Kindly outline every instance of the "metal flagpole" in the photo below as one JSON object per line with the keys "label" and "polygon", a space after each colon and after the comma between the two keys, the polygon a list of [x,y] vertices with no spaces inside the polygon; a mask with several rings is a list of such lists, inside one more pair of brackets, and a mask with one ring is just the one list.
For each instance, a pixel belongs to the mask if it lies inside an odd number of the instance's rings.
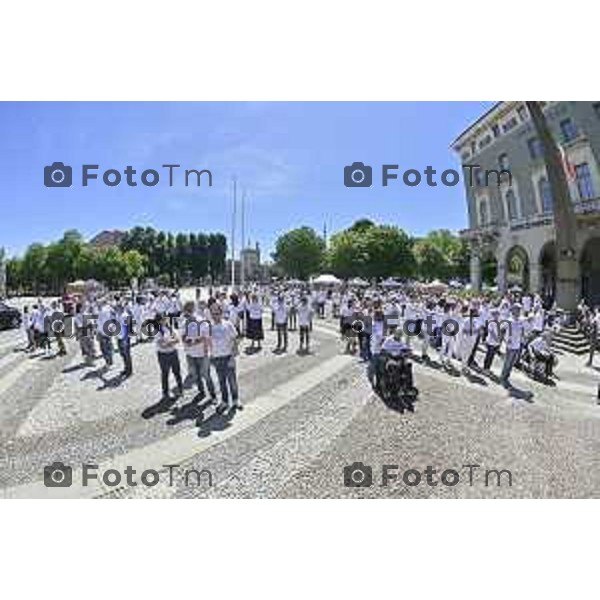
{"label": "metal flagpole", "polygon": [[231,284],[232,292],[235,287],[235,237],[236,223],[237,201],[236,195],[237,191],[237,182],[235,176],[233,179],[233,202],[232,219],[231,242]]}
{"label": "metal flagpole", "polygon": [[241,253],[240,255],[241,271],[240,277],[241,281],[241,288],[244,289],[245,279],[245,250],[246,246],[245,233],[245,202],[246,194],[244,189],[242,194],[241,203]]}

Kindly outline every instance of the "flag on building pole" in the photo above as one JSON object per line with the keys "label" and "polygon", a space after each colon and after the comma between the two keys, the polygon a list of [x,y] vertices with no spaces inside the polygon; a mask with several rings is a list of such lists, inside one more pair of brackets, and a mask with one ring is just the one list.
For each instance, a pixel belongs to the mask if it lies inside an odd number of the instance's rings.
{"label": "flag on building pole", "polygon": [[569,181],[575,181],[576,175],[575,168],[569,160],[567,155],[562,145],[558,144],[559,150],[561,155],[561,159],[566,176]]}

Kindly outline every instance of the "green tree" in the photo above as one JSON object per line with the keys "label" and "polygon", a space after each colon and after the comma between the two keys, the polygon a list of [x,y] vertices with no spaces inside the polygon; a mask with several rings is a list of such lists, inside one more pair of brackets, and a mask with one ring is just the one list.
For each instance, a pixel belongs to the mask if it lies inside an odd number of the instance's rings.
{"label": "green tree", "polygon": [[22,273],[22,277],[24,285],[34,292],[35,295],[39,294],[41,288],[47,286],[47,279],[45,271],[48,253],[46,248],[41,243],[34,243],[28,247],[23,258]]}
{"label": "green tree", "polygon": [[13,257],[6,261],[6,289],[16,292],[20,292],[24,285],[23,272],[23,260],[15,257]]}
{"label": "green tree", "polygon": [[450,265],[447,257],[442,251],[438,245],[428,238],[424,238],[415,242],[414,249],[418,275],[422,278],[429,280],[438,279],[445,279],[450,269]]}
{"label": "green tree", "polygon": [[418,268],[418,274],[425,279],[431,279],[435,278],[446,280],[453,278],[468,279],[470,255],[467,242],[449,230],[442,229],[432,231],[423,238],[415,242],[414,250]]}
{"label": "green tree", "polygon": [[408,277],[413,274],[415,267],[415,261],[412,251],[412,240],[403,230],[395,226],[383,225],[377,225],[366,219],[360,219],[349,228],[332,236],[329,257],[329,264],[336,275],[346,278],[357,276],[367,278],[384,278],[392,276]]}
{"label": "green tree", "polygon": [[146,263],[147,261],[146,257],[137,250],[130,250],[122,253],[122,260],[124,264],[124,272],[128,283],[130,283],[134,278],[138,280],[145,274]]}
{"label": "green tree", "polygon": [[325,256],[325,242],[312,228],[304,226],[290,231],[279,237],[276,242],[276,248],[273,257],[277,264],[286,275],[304,280],[319,271],[323,264]]}

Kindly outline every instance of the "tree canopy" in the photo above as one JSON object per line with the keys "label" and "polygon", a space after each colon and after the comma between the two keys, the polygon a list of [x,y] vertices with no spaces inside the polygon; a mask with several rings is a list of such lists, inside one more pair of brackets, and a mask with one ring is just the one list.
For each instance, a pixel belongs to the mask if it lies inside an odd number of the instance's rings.
{"label": "tree canopy", "polygon": [[276,249],[273,257],[277,264],[286,275],[304,280],[320,271],[325,257],[325,242],[312,228],[304,226],[290,231],[279,237],[276,242]]}

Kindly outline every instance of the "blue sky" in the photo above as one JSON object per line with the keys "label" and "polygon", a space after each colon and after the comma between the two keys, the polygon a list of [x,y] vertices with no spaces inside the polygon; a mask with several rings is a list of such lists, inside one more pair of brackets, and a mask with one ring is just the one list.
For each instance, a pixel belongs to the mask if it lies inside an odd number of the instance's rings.
{"label": "blue sky", "polygon": [[[78,228],[87,238],[104,229],[126,229],[139,224],[174,231],[224,231],[228,236],[231,228],[231,178],[237,176],[239,190],[246,189],[246,237],[270,252],[279,233],[301,225],[309,225],[321,232],[325,222],[330,233],[350,225],[357,218],[367,217],[378,222],[394,223],[416,236],[437,228],[461,229],[467,225],[463,182],[454,187],[422,185],[410,188],[397,181],[384,189],[376,178],[383,163],[400,164],[400,171],[432,165],[438,172],[460,165],[448,146],[463,129],[491,106],[491,102],[415,102],[371,103],[367,102],[261,103],[220,102],[216,103],[92,103],[38,103],[0,103],[0,243],[10,254],[21,253],[33,241],[47,242],[59,238],[65,229]],[[100,164],[100,174],[111,167],[122,171],[128,164],[138,171],[156,167],[161,173],[161,182],[156,187],[130,186],[107,187],[99,179],[81,187],[81,164]],[[214,187],[170,187],[162,163],[182,164],[182,168],[211,169]],[[343,166],[359,160],[374,167],[374,187],[349,189],[343,185]],[[73,188],[46,188],[43,184],[43,167],[57,160],[73,166],[74,184]]]}

